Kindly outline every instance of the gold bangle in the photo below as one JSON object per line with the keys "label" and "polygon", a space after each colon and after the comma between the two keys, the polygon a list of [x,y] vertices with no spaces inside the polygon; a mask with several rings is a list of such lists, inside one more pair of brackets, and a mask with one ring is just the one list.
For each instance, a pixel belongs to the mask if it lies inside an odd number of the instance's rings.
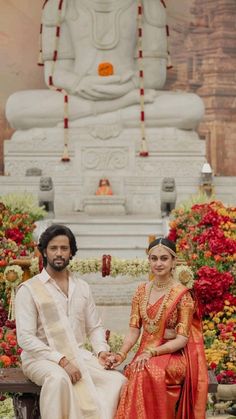
{"label": "gold bangle", "polygon": [[120,351],[119,352],[118,350],[117,355],[120,355],[122,359],[123,362],[126,358],[127,356],[127,353]]}
{"label": "gold bangle", "polygon": [[157,350],[154,348],[146,348],[143,352],[148,354],[152,356],[152,357],[157,355]]}

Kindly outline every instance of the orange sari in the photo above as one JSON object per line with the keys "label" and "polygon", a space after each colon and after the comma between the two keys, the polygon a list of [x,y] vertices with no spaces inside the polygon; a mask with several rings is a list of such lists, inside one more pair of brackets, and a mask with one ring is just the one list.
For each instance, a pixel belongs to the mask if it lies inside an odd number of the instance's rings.
{"label": "orange sari", "polygon": [[[130,322],[131,327],[144,328],[139,349],[131,362],[125,370],[125,374],[129,380],[123,390],[115,419],[205,419],[208,379],[200,321],[195,310],[193,301],[188,289],[181,285],[175,285],[172,289],[159,324],[157,330],[151,333],[148,329],[147,324],[142,316],[141,306],[146,293],[146,285],[142,284],[137,290],[133,298]],[[165,328],[176,328],[177,333],[189,336],[188,343],[184,349],[174,353],[151,357],[142,371],[133,371],[132,366],[137,356],[141,354],[145,348],[158,346],[164,343]],[[154,304],[147,307],[147,313],[149,318],[153,319],[162,302],[162,298]]]}

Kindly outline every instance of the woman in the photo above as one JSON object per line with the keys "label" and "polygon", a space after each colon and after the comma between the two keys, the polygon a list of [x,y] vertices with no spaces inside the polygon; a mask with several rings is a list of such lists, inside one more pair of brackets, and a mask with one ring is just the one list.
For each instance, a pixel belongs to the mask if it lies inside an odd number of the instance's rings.
{"label": "woman", "polygon": [[124,361],[129,351],[137,341],[143,328],[140,345],[138,351],[124,372],[128,380],[123,391],[115,419],[205,419],[205,413],[207,393],[207,371],[200,324],[196,309],[195,303],[188,289],[174,279],[174,272],[176,261],[176,251],[175,244],[166,238],[160,238],[150,243],[148,251],[150,265],[154,280],[146,284],[141,284],[133,297],[129,332],[126,336],[120,352],[115,355],[115,367]]}

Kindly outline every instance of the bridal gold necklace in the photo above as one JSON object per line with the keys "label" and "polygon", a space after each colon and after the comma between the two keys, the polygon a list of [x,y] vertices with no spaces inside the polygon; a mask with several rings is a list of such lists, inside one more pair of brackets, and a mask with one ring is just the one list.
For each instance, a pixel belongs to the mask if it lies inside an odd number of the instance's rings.
{"label": "bridal gold necklace", "polygon": [[156,281],[154,280],[151,287],[154,288],[152,287],[156,287],[158,289],[162,289],[169,288],[169,285],[173,282],[173,278],[171,276],[168,281],[160,282],[162,281]]}
{"label": "bridal gold necklace", "polygon": [[[145,320],[146,324],[144,328],[148,333],[152,334],[158,331],[160,327],[159,322],[162,316],[163,312],[166,307],[167,302],[169,298],[173,284],[173,278],[170,278],[170,280],[164,284],[163,283],[159,283],[159,287],[154,281],[149,288],[149,290],[145,292],[145,295],[142,303],[140,309],[141,315],[144,320]],[[148,315],[147,310],[150,297],[152,290],[156,284],[157,288],[162,289],[166,288],[166,293],[164,298],[154,318],[152,320]]]}

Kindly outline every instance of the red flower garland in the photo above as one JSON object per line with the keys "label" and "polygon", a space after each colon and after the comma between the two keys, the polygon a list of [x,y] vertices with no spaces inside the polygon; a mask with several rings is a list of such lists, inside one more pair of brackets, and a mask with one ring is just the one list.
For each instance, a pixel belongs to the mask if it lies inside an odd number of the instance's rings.
{"label": "red flower garland", "polygon": [[102,258],[102,277],[108,276],[110,275],[111,263],[111,256],[109,255],[103,255]]}

